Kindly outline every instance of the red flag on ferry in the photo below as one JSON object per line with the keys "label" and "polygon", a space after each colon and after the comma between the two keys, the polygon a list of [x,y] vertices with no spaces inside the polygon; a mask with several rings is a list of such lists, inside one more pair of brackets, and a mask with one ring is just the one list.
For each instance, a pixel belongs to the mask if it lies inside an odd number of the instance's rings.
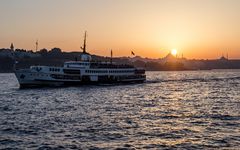
{"label": "red flag on ferry", "polygon": [[132,50],[131,53],[132,55],[136,55],[135,54]]}

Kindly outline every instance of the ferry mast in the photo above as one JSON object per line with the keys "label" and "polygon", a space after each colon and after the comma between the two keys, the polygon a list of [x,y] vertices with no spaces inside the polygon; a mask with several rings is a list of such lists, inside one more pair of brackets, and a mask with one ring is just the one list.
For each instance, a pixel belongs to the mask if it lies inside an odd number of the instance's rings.
{"label": "ferry mast", "polygon": [[82,46],[81,48],[83,51],[83,53],[86,53],[86,41],[87,31],[85,31],[84,40],[83,48]]}

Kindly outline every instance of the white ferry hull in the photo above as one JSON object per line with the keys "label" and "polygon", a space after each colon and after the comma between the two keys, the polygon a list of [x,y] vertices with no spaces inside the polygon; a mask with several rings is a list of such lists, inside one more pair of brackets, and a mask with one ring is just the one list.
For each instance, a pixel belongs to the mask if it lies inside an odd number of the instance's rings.
{"label": "white ferry hull", "polygon": [[118,78],[114,78],[106,76],[102,76],[102,78],[98,78],[93,80],[90,76],[80,76],[78,80],[62,79],[55,79],[51,77],[51,74],[38,72],[39,73],[35,73],[28,69],[22,69],[24,70],[19,70],[15,71],[15,76],[16,76],[20,86],[20,88],[42,87],[50,87],[69,86],[77,86],[91,84],[91,85],[104,84],[108,84],[135,83],[141,83],[145,81],[146,79],[146,77],[144,76],[136,78],[130,78],[124,77]]}

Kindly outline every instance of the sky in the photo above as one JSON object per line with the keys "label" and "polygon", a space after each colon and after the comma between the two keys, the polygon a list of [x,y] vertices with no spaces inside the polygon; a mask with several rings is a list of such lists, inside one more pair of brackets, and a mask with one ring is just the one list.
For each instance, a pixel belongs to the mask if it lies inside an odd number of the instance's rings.
{"label": "sky", "polygon": [[39,49],[45,48],[50,49],[54,47],[58,47],[65,51],[81,51],[80,47],[83,42],[83,34],[86,29],[88,34],[87,41],[87,51],[93,54],[105,56],[109,56],[112,48],[114,56],[130,56],[132,50],[137,55],[144,57],[155,58],[160,58],[165,56],[173,49],[177,49],[179,58],[182,55],[187,58],[202,59],[213,59],[228,54],[230,58],[240,58],[240,0],[0,0],[0,48],[8,48],[12,42],[16,48],[31,49],[35,49],[36,39],[39,43]]}

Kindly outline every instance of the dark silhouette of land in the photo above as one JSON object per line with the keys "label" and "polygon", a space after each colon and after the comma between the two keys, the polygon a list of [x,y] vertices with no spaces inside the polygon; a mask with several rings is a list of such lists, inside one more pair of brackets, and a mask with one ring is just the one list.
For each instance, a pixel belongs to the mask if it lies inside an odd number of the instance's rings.
{"label": "dark silhouette of land", "polygon": [[[223,56],[221,58],[213,60],[200,60],[181,58],[177,58],[170,54],[163,58],[155,59],[143,58],[139,56],[131,57],[115,57],[111,60],[118,64],[131,64],[137,67],[141,67],[147,70],[152,71],[171,71],[194,70],[199,70],[222,69],[240,69],[240,60],[230,60]],[[33,65],[59,66],[62,66],[65,61],[72,61],[76,60],[80,58],[81,52],[64,52],[59,48],[54,48],[50,50],[44,49],[34,52],[32,50],[16,49],[11,45],[11,49],[0,49],[0,72],[13,72],[13,67],[15,62],[19,62],[16,64],[16,68],[28,68]],[[110,62],[111,58],[102,56],[92,55],[93,61],[101,61]]]}

